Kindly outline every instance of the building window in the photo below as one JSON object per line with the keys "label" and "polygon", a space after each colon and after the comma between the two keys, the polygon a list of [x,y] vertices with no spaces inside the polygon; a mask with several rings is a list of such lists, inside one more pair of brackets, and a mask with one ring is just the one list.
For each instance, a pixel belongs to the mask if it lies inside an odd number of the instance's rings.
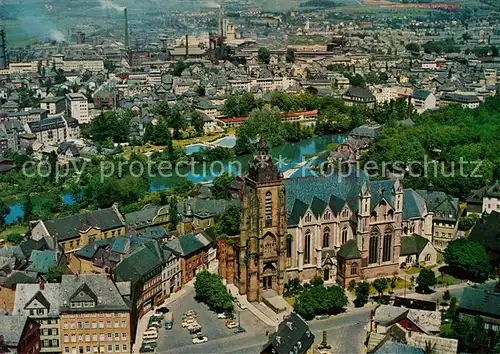
{"label": "building window", "polygon": [[120,350],[120,348],[119,344],[115,344],[115,352],[119,352]]}
{"label": "building window", "polygon": [[330,230],[329,228],[325,228],[324,230],[323,237],[323,248],[328,248],[329,246],[329,242]]}
{"label": "building window", "polygon": [[108,345],[108,352],[113,352],[113,346],[112,345]]}
{"label": "building window", "polygon": [[291,258],[292,256],[292,238],[290,234],[289,236],[287,236],[286,244],[287,250],[287,258]]}
{"label": "building window", "polygon": [[412,235],[415,231],[415,226],[413,222],[410,226],[410,233],[412,233]]}
{"label": "building window", "polygon": [[64,351],[65,351],[66,354],[69,354],[70,352],[70,348],[69,347],[65,347]]}
{"label": "building window", "polygon": [[379,233],[378,229],[372,229],[372,230],[369,241],[369,264],[377,263],[378,261],[378,257],[379,237]]}
{"label": "building window", "polygon": [[344,227],[341,232],[341,243],[342,245],[346,243],[348,239],[348,231],[347,227]]}
{"label": "building window", "polygon": [[331,216],[331,213],[328,211],[326,211],[323,218],[325,220],[329,220]]}
{"label": "building window", "polygon": [[431,255],[429,254],[428,253],[425,257],[425,262],[430,262],[431,260]]}
{"label": "building window", "polygon": [[271,226],[272,220],[272,195],[270,191],[269,190],[266,194],[265,199],[265,220],[266,226]]}
{"label": "building window", "polygon": [[122,350],[123,352],[127,352],[127,348],[128,349],[126,344],[123,344],[122,346]]}
{"label": "building window", "polygon": [[312,217],[310,213],[308,213],[305,217],[305,221],[306,223],[310,223],[312,221]]}
{"label": "building window", "polygon": [[385,230],[383,242],[383,257],[382,261],[385,262],[391,261],[392,255],[392,233],[393,235],[392,228],[390,228],[390,227]]}
{"label": "building window", "polygon": [[309,264],[310,262],[310,252],[311,238],[311,234],[310,230],[307,230],[305,235],[304,246],[304,264]]}
{"label": "building window", "polygon": [[348,218],[349,216],[349,211],[347,209],[347,208],[343,210],[342,213],[342,217],[344,218]]}
{"label": "building window", "polygon": [[356,276],[358,273],[358,267],[357,263],[352,263],[351,266],[350,270],[351,276]]}

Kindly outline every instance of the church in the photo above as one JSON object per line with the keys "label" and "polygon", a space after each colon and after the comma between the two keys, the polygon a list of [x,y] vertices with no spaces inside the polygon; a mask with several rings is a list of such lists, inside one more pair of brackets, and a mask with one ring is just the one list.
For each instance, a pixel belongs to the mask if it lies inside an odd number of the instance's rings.
{"label": "church", "polygon": [[346,176],[335,174],[285,179],[272,160],[265,140],[261,140],[247,175],[243,179],[243,186],[240,193],[241,203],[241,218],[240,235],[219,241],[219,274],[229,283],[235,284],[241,294],[246,294],[249,301],[262,301],[263,291],[272,290],[279,294],[283,294],[285,282],[295,278],[305,281],[319,275],[327,283],[335,282],[345,286],[352,280],[358,281],[383,276],[389,277],[399,273],[401,238],[415,234],[432,237],[432,229],[427,226],[432,221],[425,207],[425,201],[410,190],[404,190],[399,180],[393,181],[388,180],[372,181],[362,171]]}

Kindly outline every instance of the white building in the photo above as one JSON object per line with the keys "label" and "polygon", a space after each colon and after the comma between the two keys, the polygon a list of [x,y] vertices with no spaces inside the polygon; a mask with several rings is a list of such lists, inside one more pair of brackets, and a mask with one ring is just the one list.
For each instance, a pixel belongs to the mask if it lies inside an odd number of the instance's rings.
{"label": "white building", "polygon": [[77,120],[79,124],[86,124],[90,123],[89,109],[88,102],[87,98],[81,93],[70,93],[66,95],[66,110],[68,115],[73,118]]}
{"label": "white building", "polygon": [[470,94],[445,93],[444,93],[440,97],[439,107],[445,107],[451,104],[461,104],[462,108],[466,108],[471,109],[478,108],[481,102],[481,101],[476,95]]}
{"label": "white building", "polygon": [[54,97],[47,97],[44,99],[40,101],[40,108],[47,110],[48,110],[50,115],[53,115],[65,112],[66,108],[66,106],[65,97],[61,96],[58,96]]}
{"label": "white building", "polygon": [[104,63],[103,59],[99,58],[91,57],[71,58],[67,58],[62,54],[56,54],[52,56],[52,62],[57,70],[61,69],[68,72],[73,71],[81,71],[79,72],[88,71],[95,73],[104,71]]}
{"label": "white building", "polygon": [[71,118],[66,118],[62,116],[55,117],[44,119],[39,121],[29,122],[24,126],[25,131],[31,134],[35,134],[38,142],[47,145],[58,144],[69,139],[75,139],[79,138],[79,129],[78,120]]}
{"label": "white building", "polygon": [[419,113],[430,109],[435,109],[436,107],[436,98],[434,94],[432,92],[424,90],[418,90],[413,92],[412,97],[412,103],[415,108]]}
{"label": "white building", "polygon": [[174,253],[169,250],[164,251],[166,264],[162,271],[162,276],[163,294],[166,298],[176,291],[181,287],[181,280],[182,282],[181,272],[180,257],[177,257]]}

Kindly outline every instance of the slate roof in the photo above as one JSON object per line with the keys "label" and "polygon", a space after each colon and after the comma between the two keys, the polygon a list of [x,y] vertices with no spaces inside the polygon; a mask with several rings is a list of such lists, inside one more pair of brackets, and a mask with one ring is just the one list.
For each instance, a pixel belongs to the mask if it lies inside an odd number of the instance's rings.
{"label": "slate roof", "polygon": [[404,189],[403,193],[403,220],[408,220],[412,218],[417,218],[422,216],[426,214],[426,201],[422,196],[412,189]]}
{"label": "slate roof", "polygon": [[387,341],[372,353],[377,354],[423,354],[425,353],[423,349],[418,347],[413,346],[390,341]]}
{"label": "slate roof", "polygon": [[45,239],[43,238],[38,241],[35,240],[30,238],[30,239],[24,241],[19,245],[21,250],[26,258],[29,259],[29,258],[34,250],[38,250],[41,251],[45,250],[49,248],[47,243]]}
{"label": "slate roof", "polygon": [[484,290],[467,287],[464,290],[459,306],[460,310],[465,310],[470,313],[471,312],[473,313],[496,318],[500,318],[500,294],[496,294],[485,292]]}
{"label": "slate roof", "polygon": [[401,256],[414,255],[419,255],[427,244],[429,240],[419,235],[415,234],[414,235],[401,237],[401,245],[400,254]]}
{"label": "slate roof", "polygon": [[483,218],[477,222],[475,226],[472,229],[468,237],[469,240],[478,242],[482,244],[487,249],[492,250],[496,252],[500,252],[500,212],[493,211],[488,215],[483,215]]}
{"label": "slate roof", "polygon": [[277,332],[271,334],[261,353],[266,353],[287,354],[291,353],[300,354],[305,354],[314,343],[315,336],[311,332],[308,325],[299,315],[294,312],[292,312],[289,316],[285,317],[281,323],[278,326]]}
{"label": "slate roof", "polygon": [[375,101],[375,97],[371,91],[369,89],[356,86],[350,86],[344,94],[344,96],[346,96],[360,98],[365,101]]}
{"label": "slate roof", "polygon": [[187,217],[194,216],[201,219],[216,216],[220,214],[230,205],[239,205],[239,200],[230,200],[230,201],[222,199],[216,200],[210,200],[198,198],[191,198],[187,200],[182,201],[177,204],[177,209],[179,213]]}
{"label": "slate roof", "polygon": [[175,238],[167,242],[165,246],[176,254],[182,257],[187,257],[196,252],[204,248],[206,245],[199,240],[195,235],[191,234],[186,234],[176,238]]}
{"label": "slate roof", "polygon": [[161,267],[164,262],[162,256],[163,254],[159,247],[157,241],[152,240],[141,246],[131,254],[120,262],[115,268],[114,272],[118,281],[130,281],[133,287],[140,282],[145,275],[159,267]]}
{"label": "slate roof", "polygon": [[298,222],[299,217],[303,216],[315,198],[322,200],[324,203],[315,202],[315,211],[321,213],[320,208],[321,204],[326,206],[326,201],[335,210],[339,211],[347,203],[352,210],[357,211],[357,198],[359,190],[364,181],[369,180],[365,174],[361,173],[359,177],[353,176],[346,177],[337,175],[313,177],[291,178],[285,179],[286,201],[289,220],[288,225],[294,225]]}
{"label": "slate roof", "polygon": [[354,239],[350,239],[345,243],[341,246],[337,254],[339,256],[346,260],[353,259],[357,259],[361,258],[361,254],[359,250],[356,242]]}
{"label": "slate roof", "polygon": [[[108,279],[106,275],[98,274],[81,274],[79,275],[63,275],[61,283],[61,289],[66,290],[60,292],[60,304],[61,312],[80,312],[119,311],[128,311],[130,310],[127,304],[123,299],[117,288],[112,280]],[[70,298],[75,294],[74,290],[78,289],[85,283],[98,300],[96,306],[92,308],[70,308]]]}
{"label": "slate roof", "polygon": [[364,137],[372,139],[376,138],[376,137],[380,132],[382,130],[382,126],[378,125],[364,125],[354,128],[349,134],[349,136],[356,137]]}
{"label": "slate roof", "polygon": [[80,156],[79,150],[75,144],[71,142],[62,142],[59,146],[57,150],[57,153],[60,154],[66,154],[67,150],[71,150],[70,151],[73,157],[77,157]]}
{"label": "slate roof", "polygon": [[14,315],[18,314],[22,314],[27,305],[31,303],[33,299],[37,299],[41,303],[48,309],[49,316],[60,316],[60,304],[59,300],[60,292],[62,291],[60,283],[45,283],[43,289],[41,289],[40,284],[17,284],[13,312]]}
{"label": "slate roof", "polygon": [[14,271],[10,276],[4,279],[1,283],[4,287],[11,289],[15,289],[17,284],[22,283],[36,283],[37,281],[37,274],[32,272],[26,273],[23,271]]}
{"label": "slate roof", "polygon": [[168,205],[163,206],[151,205],[146,205],[143,209],[138,211],[129,213],[124,215],[127,225],[132,228],[137,227],[149,226],[153,224],[154,218],[158,215],[163,215],[168,214]]}
{"label": "slate roof", "polygon": [[28,271],[33,272],[40,274],[46,274],[51,267],[57,265],[58,259],[56,251],[46,250],[44,251],[34,250],[31,255],[29,260],[30,264],[27,269]]}
{"label": "slate roof", "polygon": [[417,90],[413,92],[412,97],[413,98],[420,100],[425,100],[431,93],[430,91],[426,90]]}
{"label": "slate roof", "polygon": [[116,205],[109,208],[73,215],[57,219],[49,220],[43,222],[50,236],[55,237],[58,241],[62,241],[79,237],[79,231],[85,231],[92,227],[98,228],[102,230],[107,230],[119,228],[125,226],[124,221]]}
{"label": "slate roof", "polygon": [[465,95],[453,93],[443,93],[440,98],[440,100],[444,101],[448,101],[467,104],[470,103],[480,103],[481,101],[477,96],[473,95]]}
{"label": "slate roof", "polygon": [[493,184],[488,186],[485,186],[477,190],[472,191],[468,197],[466,201],[468,202],[466,203],[476,203],[481,204],[482,207],[483,198],[488,197],[493,197],[500,198],[500,182],[497,182]]}
{"label": "slate roof", "polygon": [[17,315],[15,316],[0,316],[0,329],[2,330],[1,334],[3,335],[5,345],[9,347],[16,347],[18,346],[25,327],[28,320],[28,316]]}
{"label": "slate roof", "polygon": [[435,191],[431,189],[426,190],[416,190],[416,192],[422,196],[426,200],[427,210],[435,213],[434,220],[449,220],[453,221],[456,220],[459,210],[459,202],[458,198],[454,198],[441,191]]}

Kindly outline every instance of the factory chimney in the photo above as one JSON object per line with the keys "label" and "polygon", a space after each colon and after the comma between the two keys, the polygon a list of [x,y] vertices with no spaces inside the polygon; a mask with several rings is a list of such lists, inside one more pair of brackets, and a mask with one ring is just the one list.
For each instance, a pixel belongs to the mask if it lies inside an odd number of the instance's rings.
{"label": "factory chimney", "polygon": [[6,42],[6,37],[4,29],[0,30],[0,69],[7,69],[8,67],[7,47]]}
{"label": "factory chimney", "polygon": [[413,111],[412,106],[412,99],[411,95],[408,95],[407,99],[407,103],[408,107],[407,114],[408,119],[412,119],[412,115]]}
{"label": "factory chimney", "polygon": [[188,34],[186,34],[185,37],[185,59],[188,59],[189,57],[189,49]]}
{"label": "factory chimney", "polygon": [[127,8],[124,8],[124,12],[125,28],[124,27],[125,33],[125,40],[124,38],[125,44],[125,48],[128,52],[129,46],[129,36],[128,19],[128,13]]}

